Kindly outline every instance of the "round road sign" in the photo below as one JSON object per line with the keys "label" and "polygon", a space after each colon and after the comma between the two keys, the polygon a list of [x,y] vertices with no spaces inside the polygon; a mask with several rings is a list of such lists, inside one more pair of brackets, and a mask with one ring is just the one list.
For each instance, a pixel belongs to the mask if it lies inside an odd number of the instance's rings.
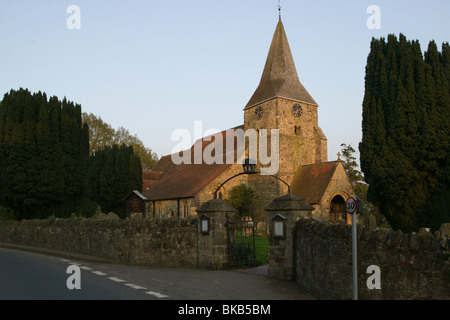
{"label": "round road sign", "polygon": [[351,197],[349,197],[346,203],[346,210],[348,213],[349,214],[354,214],[356,212],[357,208],[357,202],[355,198]]}

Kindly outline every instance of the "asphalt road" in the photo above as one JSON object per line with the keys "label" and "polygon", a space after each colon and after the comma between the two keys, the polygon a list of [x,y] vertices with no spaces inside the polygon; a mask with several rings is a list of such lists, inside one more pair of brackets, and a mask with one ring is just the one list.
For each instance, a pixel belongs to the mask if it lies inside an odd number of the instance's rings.
{"label": "asphalt road", "polygon": [[[294,282],[281,281],[261,275],[237,271],[215,271],[199,269],[169,268],[160,268],[113,264],[69,259],[22,251],[0,248],[0,300],[156,300],[311,300],[315,298],[304,291]],[[73,281],[74,273],[66,273],[70,265],[78,265],[80,272],[79,282],[80,289],[69,289],[66,284],[70,276]]]}
{"label": "asphalt road", "polygon": [[5,300],[101,300],[152,299],[151,296],[99,275],[87,270],[80,269],[80,289],[68,289],[66,282],[73,273],[67,273],[67,269],[71,263],[62,259],[31,253],[11,250],[7,249],[0,249],[0,299]]}

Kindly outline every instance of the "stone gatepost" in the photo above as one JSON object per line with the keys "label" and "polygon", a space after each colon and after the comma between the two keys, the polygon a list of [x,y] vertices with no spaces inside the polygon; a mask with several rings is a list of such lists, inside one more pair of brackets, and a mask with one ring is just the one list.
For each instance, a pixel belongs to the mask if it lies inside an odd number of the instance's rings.
{"label": "stone gatepost", "polygon": [[295,275],[294,248],[294,238],[295,226],[301,217],[310,217],[314,207],[309,204],[303,199],[292,194],[288,194],[275,199],[271,203],[266,209],[267,222],[269,226],[269,238],[268,236],[269,248],[268,259],[269,265],[268,276],[284,280],[294,280]]}
{"label": "stone gatepost", "polygon": [[221,269],[228,263],[228,244],[227,219],[233,219],[237,210],[224,200],[218,199],[214,199],[204,203],[196,210],[198,214],[198,266],[202,268]]}

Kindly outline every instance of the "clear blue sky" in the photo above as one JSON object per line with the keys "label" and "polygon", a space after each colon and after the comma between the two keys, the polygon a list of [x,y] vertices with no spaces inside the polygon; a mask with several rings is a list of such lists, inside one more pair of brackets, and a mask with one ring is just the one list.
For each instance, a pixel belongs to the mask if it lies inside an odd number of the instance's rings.
{"label": "clear blue sky", "polygon": [[[0,96],[12,89],[27,88],[32,92],[41,91],[81,104],[84,112],[93,113],[116,128],[122,126],[128,129],[160,156],[169,154],[177,143],[170,140],[174,129],[185,128],[193,133],[194,120],[202,120],[204,130],[213,128],[224,130],[243,123],[243,109],[258,85],[278,17],[277,0],[208,0],[121,1],[79,0],[42,0],[38,1],[4,0],[0,2]],[[450,0],[355,0],[329,1],[281,0],[282,19],[301,81],[319,105],[319,124],[328,139],[328,159],[334,161],[342,143],[351,143],[356,149],[361,137],[361,121],[365,66],[371,39],[402,33],[410,40],[419,40],[424,51],[433,38],[440,48],[443,41],[450,41]],[[70,15],[66,11],[69,5],[78,5],[81,11],[81,29],[68,30],[66,22]],[[370,30],[365,23],[371,15],[366,12],[369,5],[378,5],[381,11],[381,29]]]}

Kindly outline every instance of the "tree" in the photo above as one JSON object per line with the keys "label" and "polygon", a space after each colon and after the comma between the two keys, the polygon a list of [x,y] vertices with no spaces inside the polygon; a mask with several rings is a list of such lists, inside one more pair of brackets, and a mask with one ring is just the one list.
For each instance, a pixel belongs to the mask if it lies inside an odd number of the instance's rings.
{"label": "tree", "polygon": [[116,130],[112,128],[109,124],[105,122],[99,117],[92,114],[83,113],[83,122],[88,124],[90,133],[90,154],[106,146],[111,146],[115,144],[120,145],[124,144],[132,146],[136,155],[141,159],[141,163],[144,170],[150,170],[156,163],[159,157],[151,149],[146,147],[140,139],[135,135],[131,135],[129,131],[123,127],[120,127]]}
{"label": "tree", "polygon": [[[408,41],[405,36],[388,35],[388,39],[372,39],[371,48],[367,61],[366,70],[362,128],[363,138],[359,146],[362,171],[369,186],[367,193],[368,198],[376,204],[393,227],[407,232],[416,231],[421,227],[430,227],[434,230],[438,229],[441,223],[450,221],[449,205],[447,192],[449,183],[449,157],[450,135],[448,123],[450,123],[450,92],[448,73],[448,44],[442,44],[442,54],[438,52],[436,44],[431,41],[423,57],[419,41]],[[431,210],[431,203],[436,207],[444,208],[443,213]]]}
{"label": "tree", "polygon": [[150,148],[146,148],[141,140],[135,135],[131,135],[129,131],[123,127],[119,127],[115,134],[114,143],[120,145],[124,144],[132,146],[136,155],[141,159],[142,166],[144,170],[149,170],[155,165],[158,160],[157,154],[153,152]]}
{"label": "tree", "polygon": [[368,200],[367,197],[368,184],[364,182],[364,177],[362,173],[358,170],[358,164],[354,156],[355,150],[350,144],[341,143],[341,151],[343,159],[342,163],[349,179],[356,194],[363,202],[364,206],[363,208],[362,215],[364,216],[372,214],[376,217],[377,225],[382,226],[388,226],[386,219],[380,213],[378,207]]}
{"label": "tree", "polygon": [[357,184],[364,180],[364,178],[361,172],[357,169],[358,165],[356,161],[356,158],[352,155],[356,152],[355,150],[350,144],[348,145],[344,143],[343,143],[339,146],[341,146],[341,152],[344,159],[343,164],[343,165],[350,180],[352,184],[353,188],[355,188]]}
{"label": "tree", "polygon": [[111,146],[107,146],[94,152],[90,157],[88,163],[88,187],[87,191],[89,198],[99,204],[103,212],[114,212],[124,219],[125,215],[125,199],[133,190],[142,191],[142,168],[140,158],[134,154],[133,146],[121,145],[115,145]]}
{"label": "tree", "polygon": [[254,191],[245,184],[241,184],[231,188],[229,198],[225,199],[228,202],[238,211],[238,215],[242,217],[251,214],[250,209],[250,205],[252,204],[254,196]]}
{"label": "tree", "polygon": [[27,90],[22,88],[5,94],[3,99],[0,103],[0,157],[1,161],[0,176],[0,204],[15,214],[17,218],[45,218],[51,215],[65,217],[78,210],[84,196],[86,184],[86,163],[88,156],[89,139],[87,126],[81,123],[81,106],[65,99],[61,101],[56,97],[47,98],[46,94],[41,92],[32,94]]}
{"label": "tree", "polygon": [[89,142],[90,146],[89,150],[89,154],[91,154],[95,151],[100,149],[106,146],[109,146],[113,144],[115,134],[115,130],[107,123],[100,118],[91,113],[83,113],[82,116],[83,122],[87,124],[89,128]]}

